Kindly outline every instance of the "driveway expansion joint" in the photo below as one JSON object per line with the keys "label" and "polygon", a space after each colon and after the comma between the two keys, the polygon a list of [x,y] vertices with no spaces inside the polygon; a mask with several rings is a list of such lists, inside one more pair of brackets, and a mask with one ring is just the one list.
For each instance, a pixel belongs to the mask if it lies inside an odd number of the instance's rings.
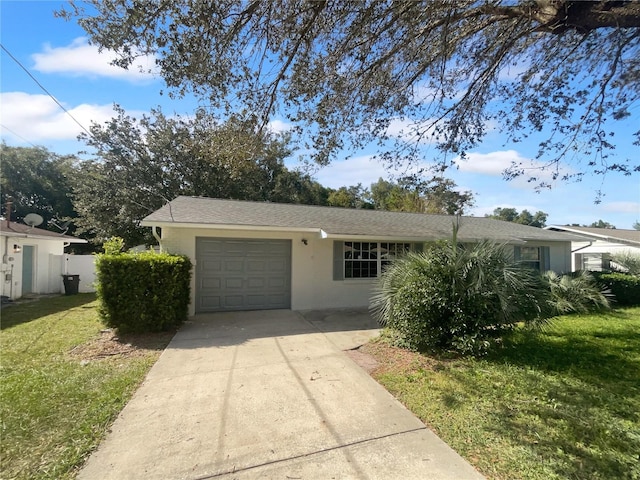
{"label": "driveway expansion joint", "polygon": [[190,480],[206,480],[218,478],[222,476],[251,470],[262,467],[305,458],[358,445],[412,433],[429,429],[425,426],[416,428],[387,434],[355,441],[321,449],[314,451],[261,463],[240,468],[235,468],[214,474],[196,477]]}

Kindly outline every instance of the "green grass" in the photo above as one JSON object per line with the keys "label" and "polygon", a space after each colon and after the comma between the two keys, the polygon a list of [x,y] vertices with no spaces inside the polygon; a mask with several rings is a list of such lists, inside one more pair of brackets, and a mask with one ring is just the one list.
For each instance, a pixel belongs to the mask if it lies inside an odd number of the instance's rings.
{"label": "green grass", "polygon": [[17,305],[3,309],[0,336],[0,403],[1,433],[0,446],[2,479],[46,479],[73,478],[76,470],[104,436],[108,427],[128,400],[160,354],[160,346],[129,357],[115,355],[105,359],[84,361],[69,354],[73,348],[98,338],[103,327],[99,321],[96,311],[97,303],[93,294],[55,297]]}
{"label": "green grass", "polygon": [[446,442],[491,479],[640,479],[640,307],[594,315],[578,315],[559,317],[541,334],[519,331],[506,341],[503,348],[486,358],[445,360],[417,356],[408,362],[404,352],[401,366],[392,350],[381,341],[367,348],[382,364],[375,377],[426,423]]}

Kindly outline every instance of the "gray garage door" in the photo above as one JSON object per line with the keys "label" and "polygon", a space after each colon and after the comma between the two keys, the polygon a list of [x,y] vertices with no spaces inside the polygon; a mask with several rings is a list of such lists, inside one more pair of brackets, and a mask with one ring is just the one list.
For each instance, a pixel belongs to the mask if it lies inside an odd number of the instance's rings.
{"label": "gray garage door", "polygon": [[291,240],[272,240],[262,239],[256,240],[209,238],[196,238],[196,312],[202,312],[291,308]]}

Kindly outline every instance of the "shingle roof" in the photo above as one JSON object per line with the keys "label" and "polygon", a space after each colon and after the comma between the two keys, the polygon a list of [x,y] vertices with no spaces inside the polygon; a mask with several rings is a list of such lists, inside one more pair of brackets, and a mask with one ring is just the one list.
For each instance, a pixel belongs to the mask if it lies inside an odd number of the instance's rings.
{"label": "shingle roof", "polygon": [[25,237],[56,240],[61,240],[72,243],[87,243],[86,240],[42,229],[19,223],[11,222],[7,225],[8,222],[5,219],[0,222],[0,235],[6,236]]}
{"label": "shingle roof", "polygon": [[[373,239],[390,237],[422,239],[426,241],[450,238],[456,217],[452,216],[329,207],[261,202],[256,202],[180,196],[145,218],[141,225],[148,226],[165,226],[172,224],[183,226],[255,227],[261,229],[275,228],[296,230],[305,229],[321,231],[330,237],[351,236],[361,236]],[[459,217],[458,240],[463,241],[476,241],[482,239],[490,239],[500,241],[569,241],[578,239],[573,235],[481,217]]]}
{"label": "shingle roof", "polygon": [[615,229],[571,226],[559,226],[553,225],[544,228],[551,230],[575,233],[587,236],[592,239],[596,239],[616,243],[625,243],[640,246],[640,230]]}

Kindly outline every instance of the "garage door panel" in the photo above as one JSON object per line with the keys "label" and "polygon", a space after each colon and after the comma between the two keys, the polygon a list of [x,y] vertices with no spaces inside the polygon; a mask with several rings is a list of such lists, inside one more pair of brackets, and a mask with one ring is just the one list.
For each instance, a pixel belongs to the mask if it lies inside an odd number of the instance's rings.
{"label": "garage door panel", "polygon": [[224,298],[224,306],[227,308],[237,308],[242,307],[244,303],[244,299],[243,295],[226,295]]}
{"label": "garage door panel", "polygon": [[216,289],[220,289],[221,285],[221,281],[220,277],[208,277],[206,278],[202,278],[200,282],[199,288],[204,289],[202,290]]}
{"label": "garage door panel", "polygon": [[242,289],[243,287],[243,278],[227,278],[225,279],[224,280],[224,287],[227,289]]}
{"label": "garage door panel", "polygon": [[264,273],[268,272],[268,264],[265,260],[261,260],[251,259],[252,260],[247,260],[246,265],[247,272],[252,273]]}
{"label": "garage door panel", "polygon": [[244,261],[240,259],[234,259],[232,260],[228,260],[224,261],[224,273],[232,272],[243,272],[244,270]]}
{"label": "garage door panel", "polygon": [[279,305],[283,302],[285,301],[285,297],[281,295],[271,295],[273,296],[269,296],[269,304],[273,306],[272,308],[281,308],[276,305]]}
{"label": "garage door panel", "polygon": [[268,279],[268,287],[271,289],[283,289],[286,287],[286,283],[282,278],[278,277],[273,277]]}
{"label": "garage door panel", "polygon": [[196,273],[197,277],[196,312],[279,308],[290,308],[291,298],[291,240],[220,239],[198,238],[196,242]]}
{"label": "garage door panel", "polygon": [[206,295],[200,297],[201,305],[204,309],[219,310],[222,305],[220,296],[214,296]]}
{"label": "garage door panel", "polygon": [[272,272],[284,272],[287,270],[288,266],[287,262],[286,262],[282,260],[271,260],[270,262],[269,260],[267,267],[267,271]]}
{"label": "garage door panel", "polygon": [[266,303],[267,299],[265,295],[259,294],[261,295],[247,295],[246,298],[247,305],[250,307],[259,308],[263,308],[263,305],[267,304]]}
{"label": "garage door panel", "polygon": [[206,253],[210,255],[218,255],[223,253],[223,243],[220,241],[210,241],[202,238],[201,246]]}
{"label": "garage door panel", "polygon": [[[256,277],[252,278],[248,278],[247,283],[247,287],[250,289],[264,289],[267,284],[267,283],[264,278],[261,278]],[[284,286],[285,285],[280,285],[280,287]]]}
{"label": "garage door panel", "polygon": [[205,258],[200,260],[200,262],[202,266],[206,271],[211,272],[218,272],[220,271],[222,267],[222,263],[220,260],[216,259],[211,259]]}

